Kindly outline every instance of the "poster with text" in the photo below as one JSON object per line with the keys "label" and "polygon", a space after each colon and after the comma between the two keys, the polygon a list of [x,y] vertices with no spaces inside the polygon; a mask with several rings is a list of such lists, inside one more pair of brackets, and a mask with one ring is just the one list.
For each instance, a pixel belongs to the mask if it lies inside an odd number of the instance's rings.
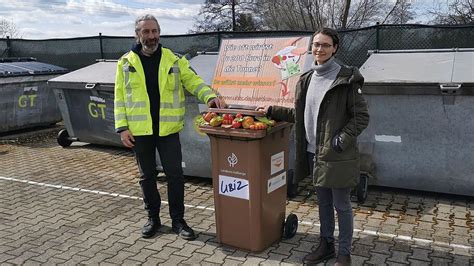
{"label": "poster with text", "polygon": [[232,104],[256,106],[278,105],[289,107],[294,107],[295,87],[304,66],[305,56],[308,50],[309,37],[286,37],[284,38],[233,39],[226,39],[222,41],[217,62],[216,69],[212,85],[218,92],[227,104]]}

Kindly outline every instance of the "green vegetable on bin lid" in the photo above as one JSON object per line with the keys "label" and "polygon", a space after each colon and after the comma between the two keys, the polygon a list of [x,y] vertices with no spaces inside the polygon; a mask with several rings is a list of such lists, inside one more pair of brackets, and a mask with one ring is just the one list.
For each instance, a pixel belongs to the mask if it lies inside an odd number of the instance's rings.
{"label": "green vegetable on bin lid", "polygon": [[260,122],[264,123],[268,126],[273,126],[277,123],[276,122],[275,120],[271,120],[264,116],[256,116],[255,119]]}
{"label": "green vegetable on bin lid", "polygon": [[211,126],[216,127],[221,125],[223,120],[222,116],[216,116],[212,118],[209,123]]}
{"label": "green vegetable on bin lid", "polygon": [[207,122],[206,122],[203,116],[199,116],[199,118],[198,116],[196,120],[195,118],[195,125],[199,126],[203,126],[209,123]]}

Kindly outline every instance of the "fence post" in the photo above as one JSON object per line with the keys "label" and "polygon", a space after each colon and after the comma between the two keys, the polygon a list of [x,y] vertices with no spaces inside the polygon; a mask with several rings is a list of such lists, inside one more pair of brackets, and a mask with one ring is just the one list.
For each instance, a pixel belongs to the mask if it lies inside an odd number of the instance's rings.
{"label": "fence post", "polygon": [[102,35],[100,32],[99,34],[100,50],[100,55],[101,57],[99,58],[104,59],[103,46],[102,39]]}
{"label": "fence post", "polygon": [[6,46],[7,44],[6,53],[6,57],[11,57],[11,43],[10,36],[6,36]]}
{"label": "fence post", "polygon": [[220,28],[218,28],[217,35],[218,41],[218,45],[217,47],[218,51],[219,51],[221,43],[221,35]]}
{"label": "fence post", "polygon": [[378,22],[376,22],[376,50],[379,50],[380,43],[379,42],[379,31],[380,23]]}

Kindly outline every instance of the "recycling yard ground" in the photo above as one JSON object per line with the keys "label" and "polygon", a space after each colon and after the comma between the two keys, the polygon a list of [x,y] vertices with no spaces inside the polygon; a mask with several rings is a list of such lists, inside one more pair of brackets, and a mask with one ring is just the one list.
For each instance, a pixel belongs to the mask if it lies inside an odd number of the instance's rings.
{"label": "recycling yard ground", "polygon": [[[186,181],[186,219],[198,234],[196,241],[184,241],[171,232],[166,199],[166,188],[164,176],[160,176],[158,180],[163,201],[161,214],[163,226],[156,237],[149,239],[141,239],[141,227],[146,221],[138,181],[138,173],[132,152],[127,150],[75,142],[70,148],[63,148],[57,145],[53,130],[37,131],[25,137],[5,136],[0,137],[0,264],[99,264],[206,264],[245,265],[268,264],[301,264],[302,259],[318,241],[319,232],[318,207],[314,193],[307,197],[311,187],[308,179],[300,182],[300,195],[287,202],[287,213],[295,213],[301,221],[295,238],[279,241],[260,253],[250,253],[217,243],[211,179],[188,177]],[[355,222],[353,249],[353,265],[399,265],[403,264],[424,265],[474,265],[474,197],[470,197],[383,188],[370,187],[367,201],[363,204],[353,203]],[[325,264],[332,265],[335,260],[329,260]]]}

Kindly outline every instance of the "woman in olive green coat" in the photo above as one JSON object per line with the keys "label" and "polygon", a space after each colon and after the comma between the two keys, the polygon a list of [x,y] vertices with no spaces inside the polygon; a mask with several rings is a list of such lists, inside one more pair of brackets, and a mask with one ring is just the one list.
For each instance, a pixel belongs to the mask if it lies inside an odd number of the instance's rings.
{"label": "woman in olive green coat", "polygon": [[334,60],[334,55],[337,51],[339,46],[339,37],[335,30],[325,28],[313,34],[312,51],[315,61],[311,70],[303,74],[296,86],[295,107],[289,108],[278,106],[270,106],[266,111],[268,115],[277,120],[287,121],[295,124],[295,135],[296,153],[295,176],[300,178],[311,174],[317,193],[319,208],[321,241],[317,249],[305,257],[304,264],[315,264],[336,256],[334,244],[334,229],[335,225],[334,206],[338,214],[339,236],[339,248],[336,265],[350,265],[350,258],[353,228],[353,219],[350,198],[351,189],[358,183],[360,173],[359,164],[359,154],[357,146],[357,136],[367,127],[369,120],[367,104],[361,94],[361,90],[364,80],[357,68],[340,64]]}

